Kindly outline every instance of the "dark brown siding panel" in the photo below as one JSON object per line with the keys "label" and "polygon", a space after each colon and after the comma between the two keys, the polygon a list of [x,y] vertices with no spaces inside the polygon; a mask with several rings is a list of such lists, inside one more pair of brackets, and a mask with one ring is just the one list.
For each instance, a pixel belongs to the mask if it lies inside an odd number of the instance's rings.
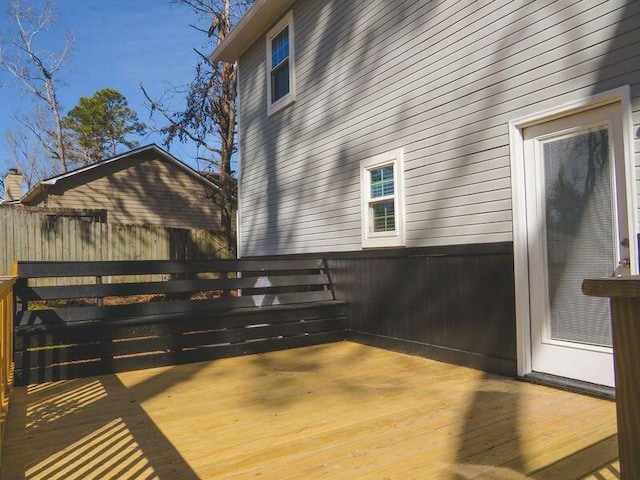
{"label": "dark brown siding panel", "polygon": [[[406,340],[416,347],[405,351],[436,357],[442,353],[441,359],[501,373],[515,373],[516,357],[514,281],[512,249],[487,248],[485,254],[481,245],[472,253],[439,251],[436,256],[425,250],[424,255],[416,250],[409,256],[388,254],[384,257],[362,258],[362,254],[353,257],[329,258],[328,263],[336,297],[348,302],[349,330],[363,335],[351,338]],[[468,362],[460,360],[467,352]]]}
{"label": "dark brown siding panel", "polygon": [[376,347],[431,359],[452,364],[464,366],[506,376],[516,376],[516,362],[512,360],[507,360],[475,353],[407,340],[374,335],[360,332],[348,331],[346,335],[346,340]]}

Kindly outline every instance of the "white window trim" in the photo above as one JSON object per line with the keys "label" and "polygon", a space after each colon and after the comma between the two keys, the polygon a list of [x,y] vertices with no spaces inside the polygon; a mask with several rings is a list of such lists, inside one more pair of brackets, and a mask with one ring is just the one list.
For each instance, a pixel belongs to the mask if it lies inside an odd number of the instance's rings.
{"label": "white window trim", "polygon": [[[377,248],[405,246],[404,170],[404,157],[403,148],[385,153],[360,161],[361,204],[362,248]],[[370,219],[369,206],[371,201],[370,192],[370,171],[388,165],[393,165],[394,171],[394,207],[396,230],[389,232],[369,232]]]}
{"label": "white window trim", "polygon": [[[267,69],[266,73],[267,79],[267,114],[270,116],[278,112],[293,103],[296,99],[295,64],[295,42],[293,18],[293,10],[291,10],[266,34],[266,49]],[[273,103],[271,98],[272,92],[271,80],[272,64],[272,54],[271,47],[272,41],[287,25],[289,32],[289,93],[279,99]]]}
{"label": "white window trim", "polygon": [[[519,377],[532,373],[532,361],[530,323],[530,296],[526,212],[524,160],[524,129],[528,127],[613,103],[621,102],[623,115],[623,129],[626,187],[627,192],[629,232],[636,232],[638,223],[635,163],[633,144],[634,138],[630,86],[625,86],[585,98],[540,112],[509,121],[510,154],[512,195],[514,266],[516,310],[517,370]],[[638,263],[638,253],[635,248],[630,251],[632,274],[637,274],[635,270]]]}

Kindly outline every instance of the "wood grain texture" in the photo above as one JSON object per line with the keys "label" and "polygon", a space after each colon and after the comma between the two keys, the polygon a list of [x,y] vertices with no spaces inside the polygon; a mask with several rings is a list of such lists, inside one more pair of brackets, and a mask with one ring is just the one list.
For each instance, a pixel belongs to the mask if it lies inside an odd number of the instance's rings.
{"label": "wood grain texture", "polygon": [[16,280],[16,277],[10,277],[0,276],[0,447],[2,446],[7,413],[9,405],[9,401],[14,382],[13,335],[13,317],[14,313],[13,298],[13,286]]}
{"label": "wood grain texture", "polygon": [[622,298],[616,297],[611,300],[613,324],[614,363],[615,367],[619,440],[621,479],[626,480],[631,480],[640,478],[640,340],[640,298]]}
{"label": "wood grain texture", "polygon": [[222,479],[384,479],[576,479],[589,475],[600,480],[616,466],[615,404],[606,401],[490,375],[474,370],[346,342],[250,356],[15,388],[3,449],[2,478],[49,479],[121,478]]}
{"label": "wood grain texture", "polygon": [[616,277],[596,279],[586,279],[583,281],[582,290],[585,295],[608,298],[621,297],[640,297],[640,276],[631,276],[629,277]]}
{"label": "wood grain texture", "polygon": [[634,480],[640,478],[640,417],[640,344],[640,280],[637,276],[608,279],[585,280],[583,284],[583,292],[588,295],[611,298],[611,313],[617,404],[617,417],[619,436],[620,471],[622,480]]}

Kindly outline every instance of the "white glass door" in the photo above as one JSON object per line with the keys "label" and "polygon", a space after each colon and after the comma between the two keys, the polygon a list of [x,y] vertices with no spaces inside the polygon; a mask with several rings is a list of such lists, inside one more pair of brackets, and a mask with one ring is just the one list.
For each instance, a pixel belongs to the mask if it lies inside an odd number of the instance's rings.
{"label": "white glass door", "polygon": [[526,128],[524,135],[530,287],[531,349],[532,371],[614,387],[610,313],[608,299],[586,297],[580,292],[583,279],[629,274],[629,236],[626,209],[626,195],[620,106],[611,105]]}

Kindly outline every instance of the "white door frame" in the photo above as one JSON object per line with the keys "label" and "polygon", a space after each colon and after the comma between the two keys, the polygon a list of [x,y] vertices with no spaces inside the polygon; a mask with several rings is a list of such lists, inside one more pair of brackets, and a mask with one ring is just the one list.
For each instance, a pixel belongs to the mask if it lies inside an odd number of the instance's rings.
{"label": "white door frame", "polygon": [[517,357],[517,372],[520,377],[532,372],[531,359],[530,296],[527,230],[523,132],[525,128],[559,118],[614,103],[620,102],[622,107],[622,115],[625,175],[627,195],[628,226],[630,234],[630,250],[631,274],[638,274],[638,251],[635,237],[637,230],[637,204],[632,109],[630,87],[625,86],[588,97],[547,110],[513,120],[509,124],[512,208],[514,263],[515,289]]}

